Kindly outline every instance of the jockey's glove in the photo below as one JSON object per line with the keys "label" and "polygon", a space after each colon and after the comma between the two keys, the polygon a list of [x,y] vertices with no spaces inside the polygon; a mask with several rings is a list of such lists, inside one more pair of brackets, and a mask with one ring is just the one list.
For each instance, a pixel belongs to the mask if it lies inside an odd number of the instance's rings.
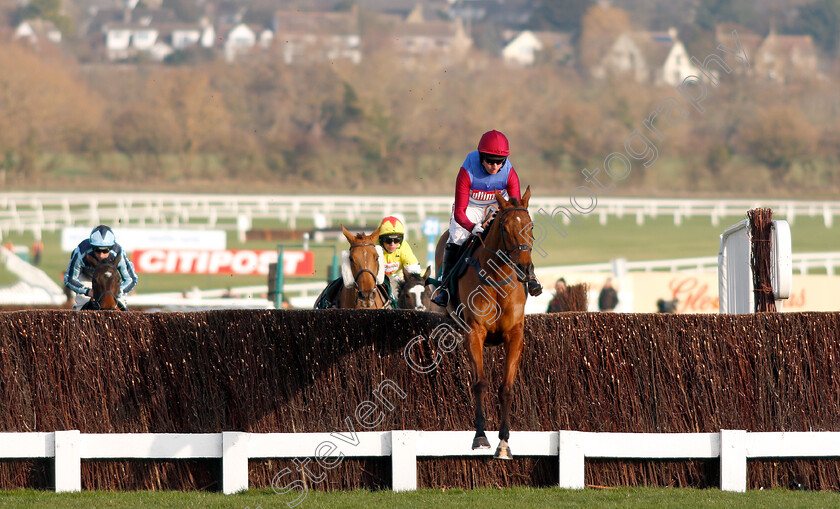
{"label": "jockey's glove", "polygon": [[484,232],[484,227],[480,224],[475,224],[471,231],[472,236],[473,235],[477,235],[483,232]]}

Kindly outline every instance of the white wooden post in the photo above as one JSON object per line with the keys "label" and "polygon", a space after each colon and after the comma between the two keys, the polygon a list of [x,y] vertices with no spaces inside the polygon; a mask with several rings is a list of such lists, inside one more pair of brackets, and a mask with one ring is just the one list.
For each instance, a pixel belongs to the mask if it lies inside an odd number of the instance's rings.
{"label": "white wooden post", "polygon": [[721,430],[721,449],[720,453],[721,477],[721,490],[726,491],[745,492],[747,484],[747,463],[746,448],[747,432],[744,430]]}
{"label": "white wooden post", "polygon": [[54,466],[55,492],[76,492],[81,491],[81,467],[80,446],[81,436],[80,431],[76,430],[54,431],[54,443],[55,457]]}
{"label": "white wooden post", "polygon": [[417,489],[417,458],[416,431],[412,430],[393,430],[391,434],[392,486],[393,491],[412,491]]}
{"label": "white wooden post", "polygon": [[558,442],[559,448],[559,487],[570,489],[581,489],[585,488],[585,461],[583,445],[583,432],[576,431],[560,430]]}
{"label": "white wooden post", "polygon": [[249,434],[244,432],[222,432],[222,486],[224,494],[231,494],[248,489],[248,444]]}

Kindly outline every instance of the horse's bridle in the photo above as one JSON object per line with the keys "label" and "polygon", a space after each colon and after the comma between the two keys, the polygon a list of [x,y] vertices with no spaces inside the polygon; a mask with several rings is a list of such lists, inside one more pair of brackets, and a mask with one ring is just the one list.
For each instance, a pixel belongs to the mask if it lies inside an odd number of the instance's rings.
{"label": "horse's bridle", "polygon": [[512,252],[517,250],[527,252],[532,251],[532,246],[525,244],[520,244],[508,250],[506,242],[506,230],[502,220],[504,215],[508,212],[518,210],[523,210],[527,212],[527,208],[523,207],[513,207],[504,210],[499,214],[502,242],[502,246],[506,255],[510,258]]}
{"label": "horse's bridle", "polygon": [[[117,310],[120,308],[118,296],[111,290],[104,290],[95,300],[92,294],[90,301],[96,304],[97,309],[102,309],[101,301],[106,295],[110,294],[114,299]],[[113,267],[115,271],[118,270],[116,265],[112,263],[107,262],[104,259],[97,267],[97,268],[104,263]],[[90,292],[93,294],[93,287]]]}
{"label": "horse's bridle", "polygon": [[[521,252],[532,252],[532,246],[522,243],[512,248],[507,248],[506,235],[506,230],[502,219],[507,212],[518,210],[523,210],[527,212],[527,208],[518,206],[502,210],[493,220],[498,219],[501,231],[502,247],[507,260],[511,260],[511,253],[518,250]],[[496,287],[500,286],[504,286],[508,284],[512,281],[513,275],[501,281],[491,281],[483,276],[479,265],[475,264],[479,279],[483,284]],[[513,272],[522,283],[532,279],[533,275],[530,273],[524,281],[517,270]],[[492,251],[487,247],[483,240],[479,235],[479,239],[483,248]],[[471,263],[468,259],[466,263]]]}
{"label": "horse's bridle", "polygon": [[[111,294],[114,299],[115,303],[119,303],[117,295],[111,290],[106,290],[97,297],[99,298],[93,299],[91,296],[91,301],[95,303],[98,309],[102,309],[101,302],[105,295]],[[117,308],[119,308],[119,304],[116,304]]]}
{"label": "horse's bridle", "polygon": [[[362,268],[355,274],[354,279],[354,284],[358,293],[359,286],[358,282],[358,278],[361,274],[366,272],[372,275],[374,279],[375,285],[376,287],[377,275],[368,269]],[[364,244],[360,244],[351,246],[350,249],[351,250],[358,247],[373,246],[377,245],[373,243],[366,243]]]}

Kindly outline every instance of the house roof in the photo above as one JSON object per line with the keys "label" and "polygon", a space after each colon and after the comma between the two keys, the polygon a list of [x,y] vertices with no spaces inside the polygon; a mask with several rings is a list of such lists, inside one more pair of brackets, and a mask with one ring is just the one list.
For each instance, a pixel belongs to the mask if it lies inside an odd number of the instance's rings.
{"label": "house roof", "polygon": [[448,8],[449,2],[442,0],[358,0],[359,6],[366,10],[380,13],[393,14],[398,15],[404,18],[419,7],[422,12],[424,19],[433,19],[435,12],[443,12]]}
{"label": "house roof", "polygon": [[109,23],[106,28],[108,30],[131,30],[135,31],[140,30],[154,30],[160,32],[161,30],[160,26],[155,24],[149,25],[142,24],[136,23]]}
{"label": "house roof", "polygon": [[191,31],[198,32],[199,34],[203,33],[204,27],[196,23],[192,24],[186,23],[161,23],[163,24],[154,25],[154,28],[158,29],[160,37],[165,39],[171,37],[174,32],[179,31]]}
{"label": "house roof", "polygon": [[216,32],[217,41],[223,44],[222,40],[223,41],[227,39],[231,31],[241,26],[246,27],[254,33],[255,37],[259,36],[260,32],[264,29],[260,26],[241,23],[232,25],[225,25],[218,28]]}
{"label": "house roof", "polygon": [[55,31],[59,31],[55,24],[51,21],[40,18],[36,18],[34,19],[29,19],[21,22],[19,26],[23,25],[24,23],[28,24],[34,33],[42,36],[50,32]]}
{"label": "house roof", "polygon": [[538,38],[543,45],[547,47],[551,47],[555,52],[566,53],[573,53],[574,49],[572,43],[572,34],[568,32],[537,31],[533,31],[534,35]]}
{"label": "house roof", "polygon": [[177,23],[178,21],[173,11],[166,9],[137,9],[133,10],[119,9],[101,9],[95,16],[88,27],[88,33],[99,32],[120,24],[124,25],[131,24],[138,25],[142,23],[148,25],[154,25],[162,23]]}
{"label": "house roof", "polygon": [[277,34],[300,35],[314,34],[331,35],[359,35],[357,12],[313,12],[275,11],[274,29]]}
{"label": "house roof", "polygon": [[[715,39],[717,44],[722,44],[734,50],[735,42],[731,32],[736,31],[739,40],[743,49],[747,52],[748,58],[756,52],[763,41],[764,37],[744,26],[733,23],[722,23],[716,26],[716,34]],[[710,48],[711,52],[717,48]]]}
{"label": "house roof", "polygon": [[765,40],[761,47],[766,50],[771,49],[776,52],[780,52],[789,55],[796,51],[803,53],[815,53],[815,48],[814,41],[810,35],[779,35],[771,32]]}
{"label": "house roof", "polygon": [[674,45],[678,41],[673,35],[666,32],[654,32],[639,31],[635,32],[624,32],[640,50],[644,56],[648,66],[659,66],[663,64],[670,53]]}
{"label": "house roof", "polygon": [[429,37],[447,38],[456,36],[458,32],[457,22],[439,20],[434,21],[414,22],[401,21],[395,24],[393,30],[393,34],[398,37],[420,37],[424,36]]}

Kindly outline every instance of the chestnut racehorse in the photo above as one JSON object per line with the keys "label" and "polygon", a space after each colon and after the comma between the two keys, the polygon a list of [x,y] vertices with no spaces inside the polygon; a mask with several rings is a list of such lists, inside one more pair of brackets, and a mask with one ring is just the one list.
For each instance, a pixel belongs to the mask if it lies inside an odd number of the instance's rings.
{"label": "chestnut racehorse", "polygon": [[[450,312],[457,314],[466,323],[468,352],[472,370],[472,388],[475,410],[473,449],[488,449],[490,445],[485,433],[484,403],[488,387],[484,372],[483,351],[485,344],[492,346],[503,345],[505,356],[503,379],[498,391],[501,408],[500,442],[494,457],[501,459],[512,459],[509,444],[509,417],[513,395],[512,391],[524,345],[524,309],[527,295],[523,284],[535,277],[531,254],[533,243],[533,224],[527,208],[531,194],[529,186],[520,200],[507,200],[497,191],[495,195],[499,208],[494,218],[489,224],[483,242],[470,257],[474,260],[457,283],[455,293],[450,300]],[[446,231],[439,240],[436,261],[440,267],[443,245],[449,237]]]}
{"label": "chestnut racehorse", "polygon": [[385,299],[376,286],[384,282],[384,255],[382,249],[378,244],[379,228],[366,237],[362,232],[354,235],[342,226],[342,230],[350,245],[349,250],[342,253],[341,269],[343,281],[343,285],[339,297],[339,308],[352,308],[379,309],[390,306],[390,299]]}

